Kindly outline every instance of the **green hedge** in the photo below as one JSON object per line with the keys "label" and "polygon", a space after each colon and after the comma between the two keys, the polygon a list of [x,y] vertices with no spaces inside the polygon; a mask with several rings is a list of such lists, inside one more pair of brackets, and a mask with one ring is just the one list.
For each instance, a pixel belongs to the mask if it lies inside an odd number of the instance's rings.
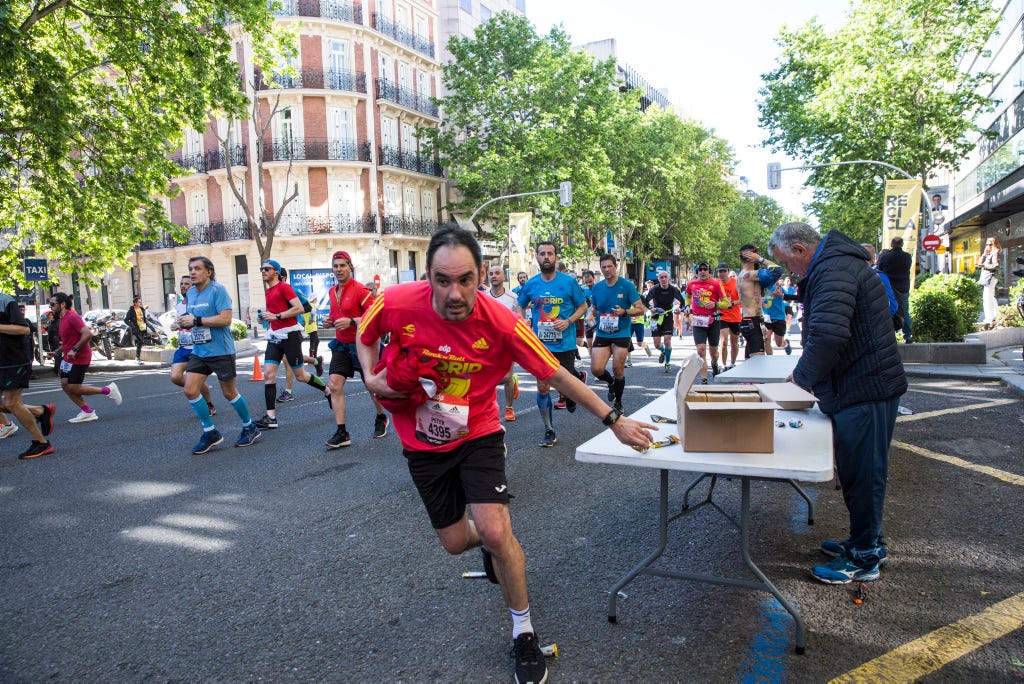
{"label": "green hedge", "polygon": [[996,327],[1024,327],[1024,319],[1022,319],[1016,305],[1017,300],[1024,292],[1024,278],[1020,278],[1015,285],[1008,290],[1008,304],[1000,306],[996,321]]}
{"label": "green hedge", "polygon": [[936,289],[915,291],[910,301],[910,311],[912,319],[913,340],[920,342],[963,342],[964,336],[958,324],[959,316],[955,299],[949,292]]}
{"label": "green hedge", "polygon": [[[962,274],[938,274],[927,279],[915,290],[910,299],[910,307],[914,337],[917,341],[962,341],[967,334],[974,331],[976,322],[983,308],[982,291],[976,280]],[[935,292],[944,293],[951,299],[954,307],[951,321],[953,333],[949,333],[950,323],[936,323],[937,327],[928,327],[934,319],[930,314],[930,310],[936,306],[936,298],[925,296]],[[919,326],[918,317],[915,313],[915,299],[926,297],[926,303],[919,304],[924,310],[922,318],[924,327]],[[923,333],[924,337],[919,337],[919,333]]]}
{"label": "green hedge", "polygon": [[232,321],[230,328],[233,340],[244,340],[249,336],[249,332],[248,328],[244,322],[236,319]]}

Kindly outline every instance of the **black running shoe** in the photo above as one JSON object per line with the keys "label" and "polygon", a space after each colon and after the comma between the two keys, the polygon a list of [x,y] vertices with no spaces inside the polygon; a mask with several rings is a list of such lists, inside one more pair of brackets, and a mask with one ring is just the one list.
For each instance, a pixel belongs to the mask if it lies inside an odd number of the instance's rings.
{"label": "black running shoe", "polygon": [[621,402],[622,401],[615,401],[614,404],[613,408],[620,413],[624,412],[623,411],[623,406]]}
{"label": "black running shoe", "polygon": [[530,632],[524,632],[515,639],[510,655],[514,662],[515,680],[517,684],[544,684],[548,680],[545,658],[534,633]]}
{"label": "black running shoe", "polygon": [[324,368],[323,365],[323,356],[317,356],[316,361],[315,368],[318,376],[322,376]]}
{"label": "black running shoe", "polygon": [[558,441],[554,430],[548,429],[550,430],[546,430],[544,438],[540,443],[541,447],[549,448],[555,446]]}
{"label": "black running shoe", "polygon": [[275,429],[279,427],[276,417],[270,417],[269,414],[266,414],[254,423],[259,429]]}
{"label": "black running shoe", "polygon": [[377,414],[375,419],[374,438],[383,438],[387,434],[390,421],[386,414]]}
{"label": "black running shoe", "polygon": [[325,442],[326,446],[331,449],[335,449],[350,445],[351,441],[349,434],[346,429],[338,428],[332,437]]}
{"label": "black running shoe", "polygon": [[54,416],[56,409],[55,404],[44,404],[42,407],[43,410],[41,415],[36,420],[39,425],[40,430],[43,436],[47,436],[52,432],[54,423]]}
{"label": "black running shoe", "polygon": [[19,459],[32,459],[41,456],[53,453],[55,448],[48,442],[41,442],[32,441],[28,449],[19,455]]}

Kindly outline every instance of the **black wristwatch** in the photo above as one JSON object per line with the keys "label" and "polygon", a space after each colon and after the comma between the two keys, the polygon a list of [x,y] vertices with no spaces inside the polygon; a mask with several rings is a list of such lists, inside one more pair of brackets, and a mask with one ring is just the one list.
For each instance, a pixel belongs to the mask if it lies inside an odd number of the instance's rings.
{"label": "black wristwatch", "polygon": [[615,409],[613,409],[602,419],[602,423],[606,426],[611,426],[622,416],[621,412]]}
{"label": "black wristwatch", "polygon": [[194,322],[193,327],[199,327],[202,325],[201,320],[202,322],[202,317],[200,316],[194,316]]}

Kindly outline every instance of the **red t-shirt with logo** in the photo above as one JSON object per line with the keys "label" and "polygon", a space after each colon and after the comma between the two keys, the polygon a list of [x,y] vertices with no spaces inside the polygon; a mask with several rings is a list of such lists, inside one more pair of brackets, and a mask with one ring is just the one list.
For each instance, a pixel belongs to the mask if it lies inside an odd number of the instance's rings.
{"label": "red t-shirt with logo", "polygon": [[391,343],[419,356],[436,359],[441,381],[438,391],[428,402],[406,412],[393,414],[395,429],[404,447],[409,450],[447,452],[470,440],[502,430],[494,392],[514,360],[540,380],[548,380],[560,367],[559,362],[532,331],[527,323],[484,292],[478,293],[472,313],[463,321],[453,322],[441,318],[431,306],[431,286],[426,280],[389,286],[375,301],[363,317],[359,330],[360,341],[370,346],[386,333],[391,333]]}
{"label": "red t-shirt with logo", "polygon": [[[341,291],[339,296],[339,285],[332,287],[329,293],[330,305],[330,317],[334,322],[341,318],[361,318],[374,300],[373,294],[361,283],[352,278],[343,286],[340,286]],[[335,330],[336,337],[340,342],[351,343],[356,341],[356,326],[351,325],[346,328]]]}
{"label": "red t-shirt with logo", "polygon": [[266,291],[267,312],[271,315],[265,317],[269,322],[271,329],[276,330],[298,325],[297,316],[288,317],[277,320],[274,314],[286,311],[293,306],[289,300],[297,298],[293,288],[286,282],[280,281]]}
{"label": "red t-shirt with logo", "polygon": [[[66,310],[59,320],[59,333],[63,352],[65,360],[69,360],[67,356],[73,346],[78,343],[82,331],[87,325],[79,314],[73,310]],[[75,355],[75,359],[70,362],[74,365],[91,365],[92,353],[90,343],[83,343]]]}
{"label": "red t-shirt with logo", "polygon": [[725,295],[718,280],[710,279],[703,281],[696,278],[688,284],[686,292],[691,298],[691,310],[694,315],[703,316],[714,315],[716,308],[716,303]]}

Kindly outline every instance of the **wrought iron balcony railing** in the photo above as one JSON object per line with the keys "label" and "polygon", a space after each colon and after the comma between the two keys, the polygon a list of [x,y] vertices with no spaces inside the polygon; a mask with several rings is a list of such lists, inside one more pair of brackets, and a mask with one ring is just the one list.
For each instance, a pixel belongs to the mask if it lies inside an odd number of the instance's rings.
{"label": "wrought iron balcony railing", "polygon": [[206,157],[203,153],[198,153],[186,155],[180,152],[170,158],[183,168],[182,176],[189,175],[196,173],[205,173],[208,167]]}
{"label": "wrought iron balcony railing", "polygon": [[400,235],[429,236],[435,232],[438,226],[437,219],[421,218],[413,216],[389,215],[385,214],[382,218],[382,234]]}
{"label": "wrought iron balcony railing", "polygon": [[317,17],[342,21],[358,24],[362,24],[362,11],[360,6],[346,0],[281,0],[281,8],[273,13],[277,16],[294,16]]}
{"label": "wrought iron balcony railing", "polygon": [[[366,214],[362,216],[310,216],[303,214],[291,214],[282,217],[275,231],[275,236],[291,236],[336,233],[376,233],[376,214]],[[260,231],[262,236],[266,234],[266,225],[261,225]]]}
{"label": "wrought iron balcony railing", "polygon": [[264,162],[316,160],[371,162],[370,143],[365,141],[318,138],[293,138],[281,140],[264,141],[262,145],[263,158]]}
{"label": "wrought iron balcony railing", "polygon": [[383,35],[390,37],[398,42],[432,58],[435,56],[435,47],[433,42],[427,37],[413,31],[383,14],[374,12],[371,16],[373,27]]}
{"label": "wrought iron balcony railing", "polygon": [[386,78],[378,77],[375,81],[375,98],[397,103],[406,108],[437,118],[439,117],[439,110],[429,97],[420,95],[409,88],[401,86]]}
{"label": "wrought iron balcony railing", "polygon": [[422,156],[413,152],[404,152],[393,146],[378,146],[378,161],[380,165],[396,167],[438,177],[442,176],[441,164],[432,158]]}
{"label": "wrought iron balcony railing", "polygon": [[327,68],[301,68],[291,75],[274,73],[270,74],[257,71],[257,90],[267,90],[271,88],[271,83],[283,89],[325,89],[367,93],[366,73],[329,67]]}
{"label": "wrought iron balcony railing", "polygon": [[[226,168],[228,158],[223,149],[219,148],[207,152],[207,170],[210,171],[223,168]],[[230,161],[233,166],[243,166],[247,164],[246,155],[246,145],[234,145],[229,148],[230,152]]]}
{"label": "wrought iron balcony railing", "polygon": [[252,237],[246,219],[232,219],[225,222],[216,222],[208,224],[199,224],[185,227],[190,235],[184,241],[174,238],[171,234],[164,232],[147,240],[141,241],[137,248],[142,251],[171,248],[180,246],[210,244],[214,242],[249,239]]}

